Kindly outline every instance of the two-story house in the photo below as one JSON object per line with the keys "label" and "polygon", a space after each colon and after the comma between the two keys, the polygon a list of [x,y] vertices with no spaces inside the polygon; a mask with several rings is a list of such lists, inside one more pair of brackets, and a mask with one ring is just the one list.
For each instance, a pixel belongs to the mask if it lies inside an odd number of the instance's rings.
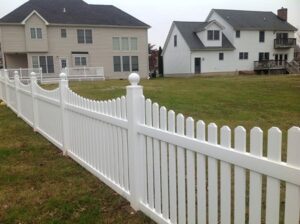
{"label": "two-story house", "polygon": [[294,37],[296,28],[287,22],[287,9],[282,8],[278,10],[278,16],[271,12],[230,10],[212,9],[205,22],[173,22],[163,49],[164,69],[165,75],[187,75],[205,73],[231,72],[260,70],[273,69],[284,69],[285,62],[293,60],[296,41]]}
{"label": "two-story house", "polygon": [[2,54],[5,68],[42,68],[43,73],[54,74],[59,74],[63,67],[103,67],[104,69],[106,78],[125,78],[130,72],[139,72],[141,76],[148,77],[148,40],[147,33],[150,26],[119,9],[111,5],[94,5],[88,4],[82,0],[30,0],[7,15],[0,19],[0,40],[2,47]]}

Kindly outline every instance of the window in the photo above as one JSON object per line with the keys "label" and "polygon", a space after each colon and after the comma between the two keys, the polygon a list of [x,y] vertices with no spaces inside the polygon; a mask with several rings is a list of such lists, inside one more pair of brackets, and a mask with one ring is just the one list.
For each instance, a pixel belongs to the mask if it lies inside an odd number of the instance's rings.
{"label": "window", "polygon": [[35,68],[40,68],[39,61],[39,57],[37,56],[32,56],[32,67]]}
{"label": "window", "polygon": [[207,33],[207,39],[210,40],[220,40],[220,31],[218,30],[208,30]]}
{"label": "window", "polygon": [[[42,72],[45,73],[54,73],[54,67],[53,56],[40,56],[38,57],[39,61],[39,67],[43,68],[42,69]],[[34,61],[36,62],[33,61],[33,63],[35,63],[35,65],[36,66],[37,65],[37,56],[34,56],[33,57],[33,60],[36,60]],[[36,58],[34,58],[34,57],[36,57]]]}
{"label": "window", "polygon": [[129,51],[129,42],[128,37],[123,37],[121,38],[122,46],[122,50],[125,51]]}
{"label": "window", "polygon": [[67,59],[63,59],[59,60],[61,61],[61,67],[62,69],[67,67]]}
{"label": "window", "polygon": [[239,59],[242,60],[248,60],[248,52],[240,52],[239,55]]}
{"label": "window", "polygon": [[207,32],[208,36],[208,40],[213,40],[213,31],[212,30],[208,30]]}
{"label": "window", "polygon": [[114,56],[113,59],[114,68],[114,72],[121,72],[121,57],[119,56]]}
{"label": "window", "polygon": [[260,52],[259,55],[259,61],[268,60],[269,60],[269,52]]}
{"label": "window", "polygon": [[67,34],[66,29],[61,29],[61,38],[66,38],[67,36]]}
{"label": "window", "polygon": [[118,37],[113,37],[113,50],[120,50],[120,38]]}
{"label": "window", "polygon": [[265,32],[264,31],[260,31],[259,34],[259,42],[265,42]]}
{"label": "window", "polygon": [[236,33],[236,38],[240,38],[240,30],[237,30]]}
{"label": "window", "polygon": [[174,47],[177,47],[177,35],[174,35]]}
{"label": "window", "polygon": [[132,37],[130,39],[131,43],[130,41],[131,45],[130,43],[131,47],[132,52],[133,51],[137,51],[138,49],[137,39],[138,38]]}
{"label": "window", "polygon": [[31,39],[36,39],[36,32],[35,28],[31,28],[30,30],[31,34]]}
{"label": "window", "polygon": [[224,60],[224,53],[219,53],[219,60]]}
{"label": "window", "polygon": [[32,39],[42,39],[42,29],[40,28],[30,28],[31,38]]}
{"label": "window", "polygon": [[76,66],[87,66],[87,57],[85,56],[78,56],[80,55],[74,57],[75,65]]}
{"label": "window", "polygon": [[123,72],[138,71],[139,69],[139,67],[138,56],[114,56],[113,59],[114,72]]}
{"label": "window", "polygon": [[133,51],[137,51],[138,49],[138,39],[135,37],[113,37],[112,40],[113,50],[120,51],[120,50],[125,51],[129,51],[129,50]]}
{"label": "window", "polygon": [[88,43],[92,43],[93,42],[92,35],[92,30],[88,29],[90,30],[85,30],[85,42]]}
{"label": "window", "polygon": [[36,30],[37,34],[37,39],[42,39],[42,29],[41,28],[37,28]]}
{"label": "window", "polygon": [[123,56],[122,59],[123,68],[123,72],[129,72],[130,70],[130,57],[128,56]]}
{"label": "window", "polygon": [[132,71],[139,71],[138,56],[132,56],[131,59],[131,65]]}
{"label": "window", "polygon": [[288,33],[277,33],[276,36],[277,39],[288,39]]}
{"label": "window", "polygon": [[285,54],[284,56],[284,60],[287,61],[288,61],[288,54]]}
{"label": "window", "polygon": [[82,30],[84,29],[80,29],[76,31],[78,32],[77,33],[78,43],[91,43],[93,42],[92,35],[92,30],[90,29]]}
{"label": "window", "polygon": [[214,32],[214,40],[220,40],[220,31],[216,30]]}

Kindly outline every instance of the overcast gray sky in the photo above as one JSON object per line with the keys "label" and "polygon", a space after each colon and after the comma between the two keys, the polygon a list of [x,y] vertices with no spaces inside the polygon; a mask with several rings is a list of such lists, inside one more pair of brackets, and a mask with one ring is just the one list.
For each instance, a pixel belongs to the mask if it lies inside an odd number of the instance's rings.
{"label": "overcast gray sky", "polygon": [[[173,20],[186,21],[204,21],[209,12],[212,8],[227,9],[252,10],[271,11],[276,13],[278,8],[284,7],[288,7],[288,20],[300,30],[300,0],[184,0],[136,0],[84,0],[91,4],[107,4],[114,5],[143,21],[152,27],[149,31],[149,42],[158,46],[162,46],[165,40],[172,22]],[[27,0],[0,0],[0,18],[25,2]]]}

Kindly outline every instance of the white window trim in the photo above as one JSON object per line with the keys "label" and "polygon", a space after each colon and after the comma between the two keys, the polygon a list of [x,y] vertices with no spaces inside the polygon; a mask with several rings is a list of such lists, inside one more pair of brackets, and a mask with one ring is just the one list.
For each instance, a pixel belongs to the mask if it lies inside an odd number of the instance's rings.
{"label": "white window trim", "polygon": [[[87,54],[73,54],[72,57],[73,57],[73,61],[74,67],[87,67],[89,62],[89,59]],[[75,59],[76,57],[80,57],[80,65],[76,65],[75,63]],[[81,58],[82,58],[85,57],[86,59],[86,65],[82,65],[82,61]]]}
{"label": "white window trim", "polygon": [[[31,39],[39,40],[43,39],[43,32],[42,28],[36,27],[31,27],[30,30],[30,35]],[[41,31],[41,38],[38,38],[38,34],[37,30],[40,29]],[[33,39],[31,32],[32,28],[34,31],[35,36]]]}

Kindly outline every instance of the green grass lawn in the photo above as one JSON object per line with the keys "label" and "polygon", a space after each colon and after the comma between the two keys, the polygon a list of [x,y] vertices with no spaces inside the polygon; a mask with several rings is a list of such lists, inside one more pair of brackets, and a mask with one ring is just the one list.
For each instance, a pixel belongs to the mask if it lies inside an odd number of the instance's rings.
{"label": "green grass lawn", "polygon": [[61,152],[40,135],[33,132],[32,128],[27,125],[5,106],[0,106],[0,224],[30,224],[35,223],[68,224],[80,223],[84,224],[91,223],[131,223],[135,224],[144,223],[153,223],[141,213],[134,213],[128,202],[92,175],[69,158],[63,156]]}
{"label": "green grass lawn", "polygon": [[[5,107],[1,106],[0,111],[0,223],[138,223],[149,223],[149,219],[140,214],[131,214],[132,210],[127,202],[74,162],[63,156],[57,149],[38,134],[32,132],[32,129]],[[162,105],[186,116],[192,116],[195,120],[202,119],[207,123],[214,122],[219,126],[227,125],[233,128],[242,124],[248,131],[255,126],[259,126],[266,132],[271,126],[276,126],[283,130],[283,141],[286,145],[286,131],[292,126],[300,126],[300,76],[234,76],[228,77],[162,78],[151,80],[142,80],[145,96]],[[83,96],[93,99],[110,99],[126,94],[125,88],[128,84],[128,80],[107,80],[109,81],[86,82],[73,82],[69,84],[73,90]],[[46,88],[54,88],[53,85]],[[282,156],[285,160],[285,152]]]}
{"label": "green grass lawn", "polygon": [[[253,76],[209,77],[175,78],[163,78],[148,80],[142,80],[140,85],[144,86],[144,95],[160,105],[173,110],[177,113],[183,113],[186,117],[190,116],[197,120],[201,119],[207,124],[214,122],[220,127],[227,124],[232,129],[240,125],[244,126],[249,134],[251,128],[258,126],[264,131],[265,137],[269,128],[275,126],[280,128],[283,133],[283,153],[286,148],[286,134],[288,129],[293,126],[300,126],[300,76],[289,76],[285,75],[269,76]],[[128,80],[109,80],[111,81],[87,82],[74,82],[69,85],[73,90],[83,96],[94,99],[108,99],[127,94],[125,89],[128,84]],[[282,153],[283,160],[286,160],[286,154]]]}

